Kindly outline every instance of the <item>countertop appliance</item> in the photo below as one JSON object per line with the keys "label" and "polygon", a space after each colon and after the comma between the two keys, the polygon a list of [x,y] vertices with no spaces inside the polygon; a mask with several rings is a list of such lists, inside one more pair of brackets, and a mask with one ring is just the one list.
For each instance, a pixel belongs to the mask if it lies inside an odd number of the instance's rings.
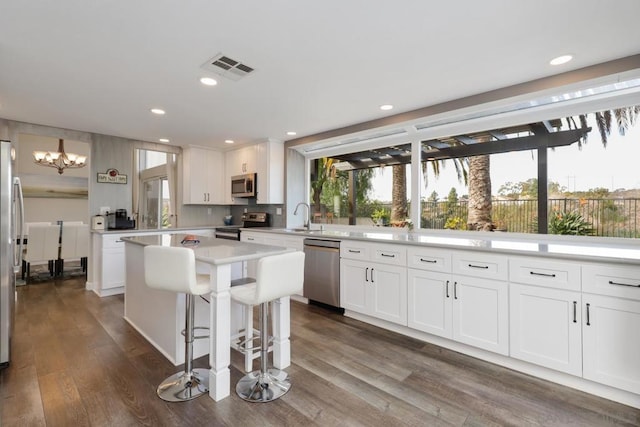
{"label": "countertop appliance", "polygon": [[340,307],[340,242],[333,240],[309,238],[304,238],[305,263],[303,296],[310,300],[336,307]]}
{"label": "countertop appliance", "polygon": [[22,191],[19,178],[13,176],[13,161],[15,157],[15,152],[9,141],[0,141],[0,367],[7,367],[11,358],[11,342],[14,326],[16,287],[16,274],[19,270],[22,262],[24,219],[24,209]]}
{"label": "countertop appliance", "polygon": [[127,215],[127,209],[116,209],[115,213],[108,213],[107,218],[107,229],[134,229],[136,225],[135,224],[135,220],[130,219]]}
{"label": "countertop appliance", "polygon": [[239,175],[231,177],[231,197],[256,197],[256,187],[257,173],[249,173],[247,174]]}
{"label": "countertop appliance", "polygon": [[[267,227],[271,227],[271,215],[266,212],[251,212],[242,214],[243,225],[242,228]],[[217,227],[215,230],[215,237],[218,238],[233,240],[240,240],[241,226],[226,226],[224,227]]]}

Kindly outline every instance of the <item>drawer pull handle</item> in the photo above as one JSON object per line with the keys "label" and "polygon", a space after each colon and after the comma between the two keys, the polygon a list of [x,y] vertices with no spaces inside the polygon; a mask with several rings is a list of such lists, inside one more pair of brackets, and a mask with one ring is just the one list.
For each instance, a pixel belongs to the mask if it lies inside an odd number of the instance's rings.
{"label": "drawer pull handle", "polygon": [[588,302],[586,305],[586,325],[588,326],[592,325],[590,323],[590,305]]}
{"label": "drawer pull handle", "polygon": [[556,278],[556,274],[554,273],[540,273],[532,271],[530,271],[530,274],[533,275],[548,277]]}
{"label": "drawer pull handle", "polygon": [[362,251],[358,250],[355,250],[349,249],[348,252],[351,253],[358,253],[358,254]]}
{"label": "drawer pull handle", "polygon": [[446,298],[449,298],[450,297],[449,292],[449,285],[450,281],[448,279],[446,282]]}
{"label": "drawer pull handle", "polygon": [[640,287],[640,285],[638,285],[623,283],[615,282],[611,280],[609,280],[608,283],[612,285],[628,286],[631,287]]}
{"label": "drawer pull handle", "polygon": [[477,265],[472,264],[468,264],[468,267],[472,268],[487,269],[489,268],[489,266]]}
{"label": "drawer pull handle", "polygon": [[577,323],[577,301],[573,301],[573,323]]}
{"label": "drawer pull handle", "polygon": [[382,258],[383,257],[386,257],[395,258],[395,254],[389,254],[381,253]]}
{"label": "drawer pull handle", "polygon": [[248,241],[252,241],[256,239],[249,237],[247,239]]}
{"label": "drawer pull handle", "polygon": [[422,262],[431,263],[437,263],[437,260],[432,260],[420,258],[421,263]]}
{"label": "drawer pull handle", "polygon": [[122,240],[116,240],[115,243],[124,243],[124,241]]}

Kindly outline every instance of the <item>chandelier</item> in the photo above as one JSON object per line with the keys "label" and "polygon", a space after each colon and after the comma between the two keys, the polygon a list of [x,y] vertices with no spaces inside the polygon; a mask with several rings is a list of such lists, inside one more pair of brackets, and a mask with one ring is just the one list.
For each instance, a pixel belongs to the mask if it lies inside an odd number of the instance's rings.
{"label": "chandelier", "polygon": [[72,153],[66,153],[64,150],[64,139],[59,139],[58,151],[53,151],[49,152],[45,151],[34,151],[33,154],[35,163],[42,166],[57,168],[59,174],[63,174],[63,170],[66,168],[80,168],[85,166],[87,157],[85,156],[79,155]]}

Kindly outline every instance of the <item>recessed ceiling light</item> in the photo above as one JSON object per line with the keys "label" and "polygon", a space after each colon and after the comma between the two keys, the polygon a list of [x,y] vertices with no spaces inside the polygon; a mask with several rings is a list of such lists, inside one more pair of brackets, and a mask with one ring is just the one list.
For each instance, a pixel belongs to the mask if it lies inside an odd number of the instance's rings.
{"label": "recessed ceiling light", "polygon": [[224,141],[224,142],[228,144],[232,144],[235,142],[232,140],[228,139]]}
{"label": "recessed ceiling light", "polygon": [[393,109],[393,105],[389,104],[383,104],[385,105],[381,105],[380,108],[382,110],[389,110]]}
{"label": "recessed ceiling light", "polygon": [[164,115],[165,113],[165,111],[161,109],[157,108],[153,108],[150,110],[153,114],[160,115]]}
{"label": "recessed ceiling light", "polygon": [[208,77],[202,77],[200,80],[201,83],[208,86],[213,86],[217,85],[217,81],[215,79]]}
{"label": "recessed ceiling light", "polygon": [[294,136],[297,135],[297,132],[293,131],[288,131],[286,134],[290,136]]}
{"label": "recessed ceiling light", "polygon": [[555,58],[550,61],[550,65],[560,65],[568,62],[572,60],[572,55],[563,55]]}
{"label": "recessed ceiling light", "polygon": [[160,137],[159,142],[167,143],[171,141],[170,140],[166,138],[161,138]]}

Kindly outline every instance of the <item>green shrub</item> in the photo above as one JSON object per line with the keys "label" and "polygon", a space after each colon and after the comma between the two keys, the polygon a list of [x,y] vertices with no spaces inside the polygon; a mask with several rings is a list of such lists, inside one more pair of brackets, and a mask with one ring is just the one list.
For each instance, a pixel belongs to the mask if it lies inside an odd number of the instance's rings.
{"label": "green shrub", "polygon": [[466,229],[466,224],[464,219],[456,216],[455,217],[451,217],[447,218],[447,220],[444,226],[445,229],[449,229],[460,230]]}
{"label": "green shrub", "polygon": [[560,212],[556,211],[551,214],[549,221],[549,234],[570,235],[594,235],[594,230],[592,224],[588,221],[579,213],[575,211],[569,212]]}

